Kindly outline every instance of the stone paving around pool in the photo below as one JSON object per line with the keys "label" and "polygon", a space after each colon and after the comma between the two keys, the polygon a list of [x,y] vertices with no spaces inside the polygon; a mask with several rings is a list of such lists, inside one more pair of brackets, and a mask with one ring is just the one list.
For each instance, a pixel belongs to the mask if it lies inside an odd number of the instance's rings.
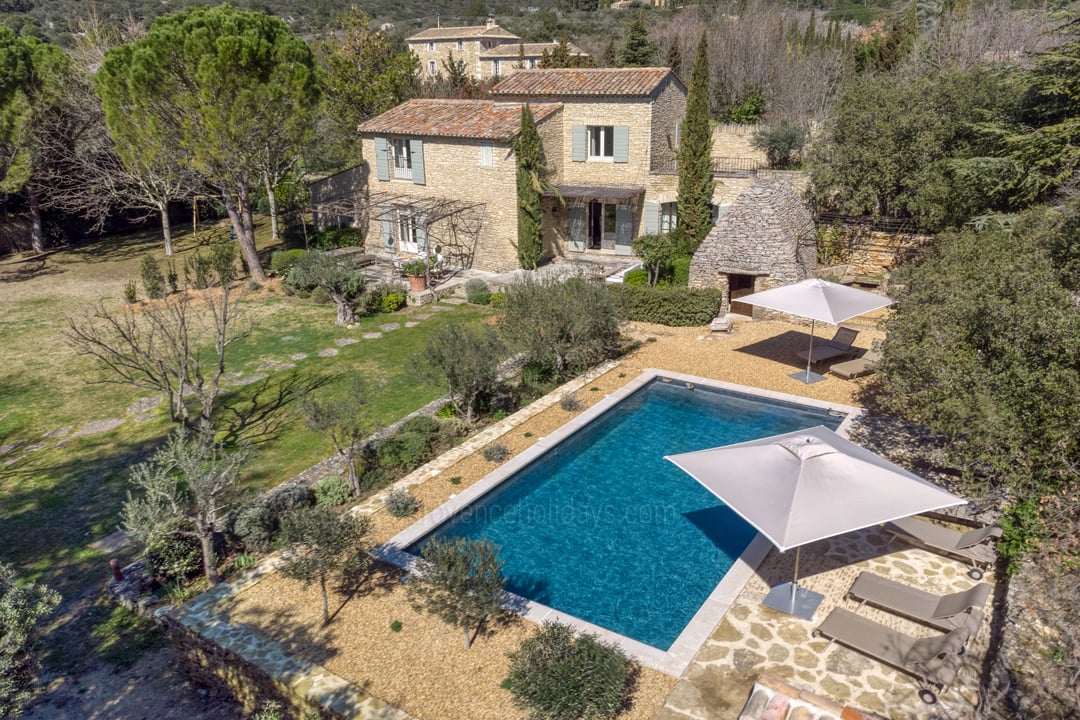
{"label": "stone paving around pool", "polygon": [[[758,675],[767,674],[802,690],[807,690],[840,703],[897,720],[920,720],[973,717],[978,675],[989,637],[990,607],[977,636],[969,642],[963,669],[949,691],[941,695],[937,705],[925,705],[918,697],[916,680],[842,646],[811,635],[813,631],[835,606],[855,611],[859,603],[844,597],[859,573],[865,570],[939,594],[967,589],[975,584],[963,564],[920,549],[911,548],[875,527],[812,543],[803,548],[800,563],[800,585],[826,596],[810,622],[764,607],[761,602],[770,587],[791,579],[794,569],[794,553],[781,554],[772,550],[682,677],[656,720],[725,720],[737,718]],[[857,613],[912,636],[929,637],[938,631],[865,605]]]}

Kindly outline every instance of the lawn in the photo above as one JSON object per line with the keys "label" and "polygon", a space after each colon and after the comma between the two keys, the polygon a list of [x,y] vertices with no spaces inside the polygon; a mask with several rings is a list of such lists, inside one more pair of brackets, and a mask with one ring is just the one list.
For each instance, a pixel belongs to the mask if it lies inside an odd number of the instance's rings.
{"label": "lawn", "polygon": [[[159,232],[150,231],[56,251],[41,269],[11,257],[0,261],[0,346],[4,347],[0,379],[0,534],[0,559],[15,564],[22,576],[46,582],[70,597],[108,578],[107,554],[89,546],[117,529],[130,466],[148,457],[172,428],[162,403],[149,418],[137,422],[131,405],[153,393],[129,386],[96,382],[106,377],[88,358],[78,355],[64,338],[69,322],[86,322],[85,315],[97,302],[119,305],[126,281],[139,278],[139,262],[147,251],[164,260]],[[440,396],[443,388],[418,372],[414,361],[431,332],[453,321],[478,321],[490,315],[488,309],[465,305],[433,314],[413,327],[404,327],[421,309],[364,318],[352,330],[334,326],[334,307],[284,295],[276,282],[250,292],[243,281],[241,305],[256,327],[244,340],[230,348],[227,371],[240,374],[241,382],[263,374],[264,380],[231,386],[219,401],[218,425],[254,445],[255,457],[243,479],[252,490],[273,486],[332,454],[328,438],[307,429],[295,398],[298,392],[316,387],[321,394],[343,391],[347,378],[359,372],[369,389],[371,418],[383,426]],[[198,247],[198,240],[182,227],[176,231],[177,266]],[[107,432],[79,434],[86,423],[111,419],[125,421]],[[373,340],[361,337],[392,321],[402,327]],[[260,250],[268,256],[267,228],[259,227]],[[337,349],[336,357],[319,357],[319,351]],[[357,339],[356,343],[338,346],[334,341]],[[307,358],[290,360],[301,352]]]}

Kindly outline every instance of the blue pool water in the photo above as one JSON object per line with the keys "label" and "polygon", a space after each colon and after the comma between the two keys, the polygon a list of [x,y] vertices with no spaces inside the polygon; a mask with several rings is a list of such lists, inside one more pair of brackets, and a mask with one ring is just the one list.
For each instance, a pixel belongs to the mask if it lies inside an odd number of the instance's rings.
{"label": "blue pool water", "polygon": [[664,456],[783,433],[820,424],[835,430],[843,419],[823,410],[732,392],[657,380],[650,382],[409,548],[414,555],[429,537],[485,536],[500,547],[509,591],[660,649],[667,650],[754,536],[755,530]]}

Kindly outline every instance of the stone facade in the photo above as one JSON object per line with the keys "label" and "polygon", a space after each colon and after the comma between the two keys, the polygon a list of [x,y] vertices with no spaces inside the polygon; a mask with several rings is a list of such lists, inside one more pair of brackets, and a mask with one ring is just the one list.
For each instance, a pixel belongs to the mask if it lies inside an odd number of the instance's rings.
{"label": "stone facade", "polygon": [[[380,254],[417,255],[441,246],[447,267],[466,267],[497,272],[518,268],[515,242],[517,233],[516,158],[507,141],[495,139],[423,136],[424,184],[391,176],[388,180],[379,180],[376,173],[370,173],[369,194],[372,207],[365,243],[365,251]],[[401,213],[441,203],[455,203],[462,210],[431,221],[421,242],[405,243],[401,226]],[[554,163],[560,160],[557,147],[561,131],[560,110],[536,122],[543,147],[555,149]],[[364,158],[376,158],[376,135],[365,135],[361,140]],[[386,237],[387,228],[393,235]]]}
{"label": "stone facade", "polygon": [[[668,72],[647,95],[588,95],[558,92],[501,96],[518,101],[533,99],[563,104],[562,135],[556,149],[545,143],[545,152],[553,172],[550,180],[560,190],[561,200],[551,196],[545,200],[544,235],[545,247],[550,255],[565,258],[631,254],[629,243],[617,243],[606,229],[593,245],[591,241],[574,242],[570,227],[574,213],[581,213],[587,225],[601,202],[630,212],[630,238],[659,229],[653,225],[660,203],[675,202],[679,177],[669,170],[675,166],[677,125],[685,114],[686,89],[672,73]],[[579,142],[582,128],[606,126],[627,128],[626,162],[614,157],[594,158],[587,153],[575,160],[575,142]],[[645,210],[650,204],[656,207],[652,215]]]}
{"label": "stone facade", "polygon": [[[788,183],[779,178],[758,178],[757,183],[741,195],[705,238],[691,261],[689,285],[698,288],[715,287],[725,293],[723,312],[728,311],[736,289],[743,293],[756,292],[800,281],[810,276],[816,264],[816,248],[813,218],[805,203]],[[754,307],[752,316],[764,318],[778,315],[774,311]]]}
{"label": "stone facade", "polygon": [[483,53],[504,44],[517,45],[520,41],[519,36],[502,29],[490,17],[485,25],[426,29],[406,38],[407,47],[420,59],[420,77],[435,80],[444,74],[443,63],[453,56],[454,60],[464,62],[466,74],[475,79],[484,79],[484,65],[490,73],[491,63],[482,63],[481,58]]}

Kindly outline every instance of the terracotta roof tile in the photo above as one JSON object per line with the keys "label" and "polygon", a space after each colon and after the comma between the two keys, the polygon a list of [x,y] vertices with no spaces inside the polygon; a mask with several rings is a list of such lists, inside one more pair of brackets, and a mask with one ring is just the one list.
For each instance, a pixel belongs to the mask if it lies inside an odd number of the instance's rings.
{"label": "terracotta roof tile", "polygon": [[[471,100],[413,99],[359,125],[359,132],[367,134],[386,134],[502,140],[514,136],[520,128],[520,114],[523,103]],[[530,104],[537,123],[556,113],[562,106],[558,103]]]}
{"label": "terracotta roof tile", "polygon": [[406,42],[419,42],[445,40],[490,38],[519,40],[518,36],[498,26],[476,25],[478,26],[445,27],[429,28],[418,32],[406,38]]}
{"label": "terracotta roof tile", "polygon": [[494,86],[490,91],[491,95],[518,96],[530,95],[543,96],[648,96],[671,72],[669,68],[610,68],[590,69],[540,69],[516,73]]}
{"label": "terracotta roof tile", "polygon": [[[492,58],[517,58],[522,50],[525,58],[533,57],[540,58],[545,50],[550,52],[556,49],[559,43],[554,41],[545,43],[528,43],[520,44],[510,43],[502,44],[480,53],[480,57],[485,59]],[[585,51],[568,42],[568,50],[571,55],[589,55]]]}

